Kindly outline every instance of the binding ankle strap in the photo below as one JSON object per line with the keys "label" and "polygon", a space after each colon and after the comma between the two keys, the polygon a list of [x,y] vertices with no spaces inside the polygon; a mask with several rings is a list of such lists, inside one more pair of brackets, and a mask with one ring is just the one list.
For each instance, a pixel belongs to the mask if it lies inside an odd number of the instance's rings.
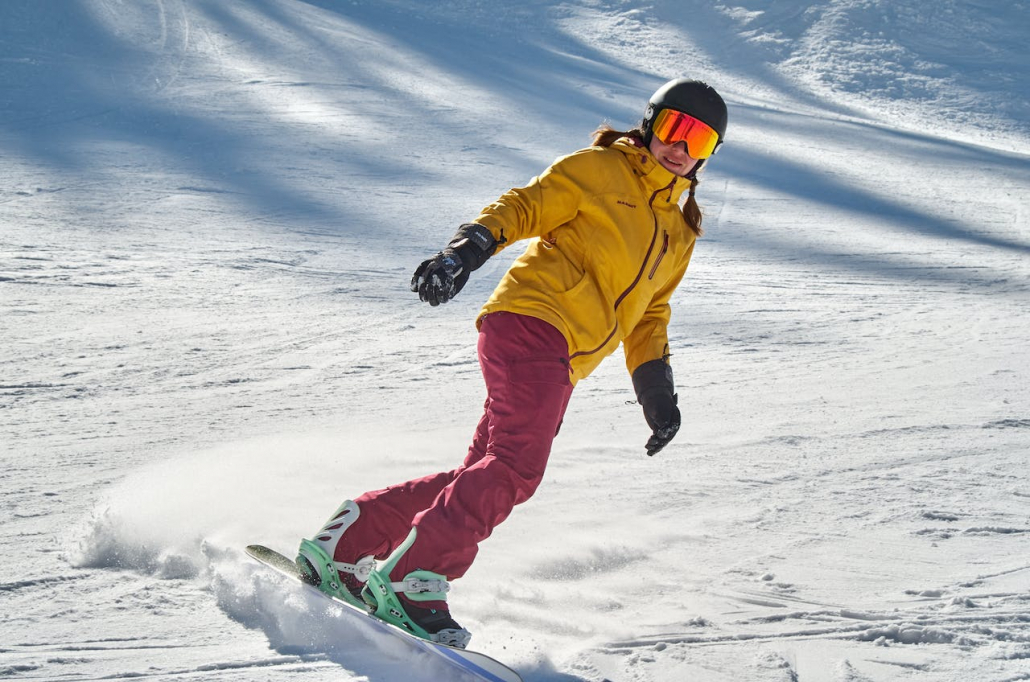
{"label": "binding ankle strap", "polygon": [[[374,560],[366,561],[361,559],[357,564],[353,564],[342,562],[334,562],[335,568],[340,571],[352,574],[361,582],[367,582],[368,578],[375,566]],[[371,560],[371,557],[366,558]]]}

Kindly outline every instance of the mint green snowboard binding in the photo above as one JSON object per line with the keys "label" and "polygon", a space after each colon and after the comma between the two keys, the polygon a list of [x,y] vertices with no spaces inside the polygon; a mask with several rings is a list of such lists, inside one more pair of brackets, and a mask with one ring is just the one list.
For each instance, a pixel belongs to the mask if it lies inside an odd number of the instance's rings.
{"label": "mint green snowboard binding", "polygon": [[[418,622],[410,615],[398,593],[403,592],[408,600],[415,602],[445,601],[449,586],[445,576],[426,570],[417,570],[410,573],[400,582],[391,582],[390,574],[399,561],[415,542],[418,530],[413,528],[406,539],[390,556],[384,563],[371,571],[362,595],[376,617],[423,639],[464,649],[471,638],[471,634],[452,620],[448,613],[421,609],[427,617]],[[435,624],[444,626],[438,629],[431,626]]]}

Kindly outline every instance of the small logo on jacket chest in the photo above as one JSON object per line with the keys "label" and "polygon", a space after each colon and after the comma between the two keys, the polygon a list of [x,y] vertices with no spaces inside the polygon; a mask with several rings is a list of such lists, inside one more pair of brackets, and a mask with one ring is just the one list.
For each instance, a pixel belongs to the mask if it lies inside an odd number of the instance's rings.
{"label": "small logo on jacket chest", "polygon": [[632,208],[637,208],[637,205],[624,200],[619,199],[621,200],[617,200],[617,204],[626,206]]}

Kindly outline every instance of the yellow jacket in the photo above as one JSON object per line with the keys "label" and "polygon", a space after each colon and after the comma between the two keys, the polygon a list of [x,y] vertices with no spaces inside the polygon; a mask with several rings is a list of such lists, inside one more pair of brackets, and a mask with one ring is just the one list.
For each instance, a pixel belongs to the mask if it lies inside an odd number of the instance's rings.
{"label": "yellow jacket", "polygon": [[512,265],[478,316],[500,311],[523,314],[546,321],[561,331],[569,343],[572,383],[589,374],[623,342],[628,371],[668,354],[667,326],[670,318],[669,299],[686,271],[696,239],[684,220],[677,201],[690,182],[664,169],[648,151],[624,137],[608,148],[591,147],[560,158],[524,188],[512,189],[482,211],[476,222],[489,229],[502,248],[524,238],[536,238]]}

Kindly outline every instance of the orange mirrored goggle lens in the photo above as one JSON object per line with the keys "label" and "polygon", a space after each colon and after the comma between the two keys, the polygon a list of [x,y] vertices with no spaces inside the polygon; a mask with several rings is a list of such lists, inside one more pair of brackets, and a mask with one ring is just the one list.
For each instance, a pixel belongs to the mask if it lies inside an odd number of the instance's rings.
{"label": "orange mirrored goggle lens", "polygon": [[665,144],[672,145],[682,141],[686,143],[688,154],[695,159],[706,159],[713,153],[719,141],[718,133],[709,126],[698,119],[683,113],[670,109],[663,109],[656,117],[652,127],[653,133]]}

